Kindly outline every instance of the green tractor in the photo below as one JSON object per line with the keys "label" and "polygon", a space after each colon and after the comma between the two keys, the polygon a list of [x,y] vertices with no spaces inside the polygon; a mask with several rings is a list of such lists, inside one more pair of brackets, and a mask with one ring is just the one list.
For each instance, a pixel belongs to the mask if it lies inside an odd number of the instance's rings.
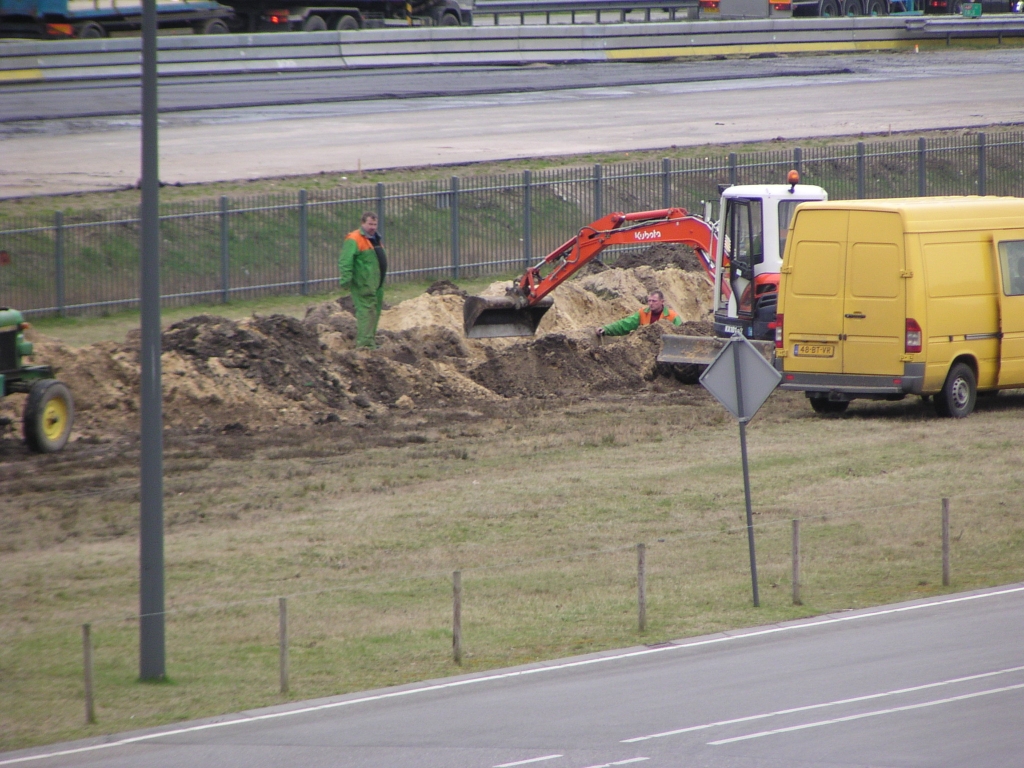
{"label": "green tractor", "polygon": [[13,393],[28,393],[23,415],[23,434],[29,450],[42,453],[59,451],[66,445],[71,432],[74,416],[74,406],[70,391],[64,384],[54,379],[54,372],[52,366],[23,365],[23,358],[33,354],[33,344],[25,340],[24,331],[28,326],[19,310],[0,308],[0,382],[3,397]]}

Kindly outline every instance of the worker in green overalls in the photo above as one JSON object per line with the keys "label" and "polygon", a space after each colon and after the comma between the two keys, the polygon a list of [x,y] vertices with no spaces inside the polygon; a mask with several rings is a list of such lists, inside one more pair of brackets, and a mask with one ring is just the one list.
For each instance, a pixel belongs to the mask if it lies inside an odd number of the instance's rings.
{"label": "worker in green overalls", "polygon": [[378,230],[378,218],[374,212],[362,213],[360,228],[348,234],[344,241],[339,260],[340,287],[350,291],[354,304],[357,323],[356,348],[376,349],[375,336],[383,304],[383,286],[387,268],[386,256]]}

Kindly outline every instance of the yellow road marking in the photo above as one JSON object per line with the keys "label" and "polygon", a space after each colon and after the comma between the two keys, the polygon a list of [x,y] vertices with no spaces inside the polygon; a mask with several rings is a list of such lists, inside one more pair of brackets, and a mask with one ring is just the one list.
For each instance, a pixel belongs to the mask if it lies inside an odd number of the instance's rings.
{"label": "yellow road marking", "polygon": [[7,81],[36,80],[43,80],[42,69],[23,69],[21,70],[0,70],[0,82]]}
{"label": "yellow road marking", "polygon": [[[767,53],[847,52],[877,50],[895,50],[912,49],[915,41],[890,41],[845,41],[813,43],[772,43],[677,47],[628,49],[611,50],[607,52],[608,59],[674,58],[692,56],[743,55]],[[920,46],[922,41],[917,41]]]}

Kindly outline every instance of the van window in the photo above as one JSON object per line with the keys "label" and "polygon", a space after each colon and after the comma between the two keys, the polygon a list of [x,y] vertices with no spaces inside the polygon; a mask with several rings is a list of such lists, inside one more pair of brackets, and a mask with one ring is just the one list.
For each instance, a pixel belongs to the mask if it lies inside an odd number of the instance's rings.
{"label": "van window", "polygon": [[992,295],[994,283],[993,268],[990,246],[980,241],[968,242],[934,243],[923,246],[929,296],[933,298],[979,295]]}
{"label": "van window", "polygon": [[1019,240],[999,242],[999,256],[1002,275],[1004,295],[1011,296],[1024,295],[1024,241]]}

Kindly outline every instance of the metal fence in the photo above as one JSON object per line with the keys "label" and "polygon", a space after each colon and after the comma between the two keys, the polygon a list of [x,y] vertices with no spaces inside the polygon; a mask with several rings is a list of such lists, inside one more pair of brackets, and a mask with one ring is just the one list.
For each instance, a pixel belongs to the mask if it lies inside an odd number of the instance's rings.
{"label": "metal fence", "polygon": [[[236,197],[163,205],[161,217],[161,286],[165,306],[216,303],[273,294],[305,294],[330,291],[337,285],[337,258],[344,235],[356,227],[363,210],[377,211],[389,256],[389,280],[474,277],[515,272],[537,261],[575,234],[581,226],[612,211],[632,211],[677,206],[700,212],[704,200],[718,200],[718,184],[780,183],[790,168],[798,167],[805,183],[822,185],[833,199],[979,194],[1024,196],[1024,131],[946,139],[857,144],[647,162],[628,162],[584,167],[426,181],[354,185],[325,192]],[[97,314],[134,307],[138,303],[140,222],[137,210],[113,210],[94,213],[57,212],[51,219],[0,220],[0,294],[4,303],[31,315]]]}

